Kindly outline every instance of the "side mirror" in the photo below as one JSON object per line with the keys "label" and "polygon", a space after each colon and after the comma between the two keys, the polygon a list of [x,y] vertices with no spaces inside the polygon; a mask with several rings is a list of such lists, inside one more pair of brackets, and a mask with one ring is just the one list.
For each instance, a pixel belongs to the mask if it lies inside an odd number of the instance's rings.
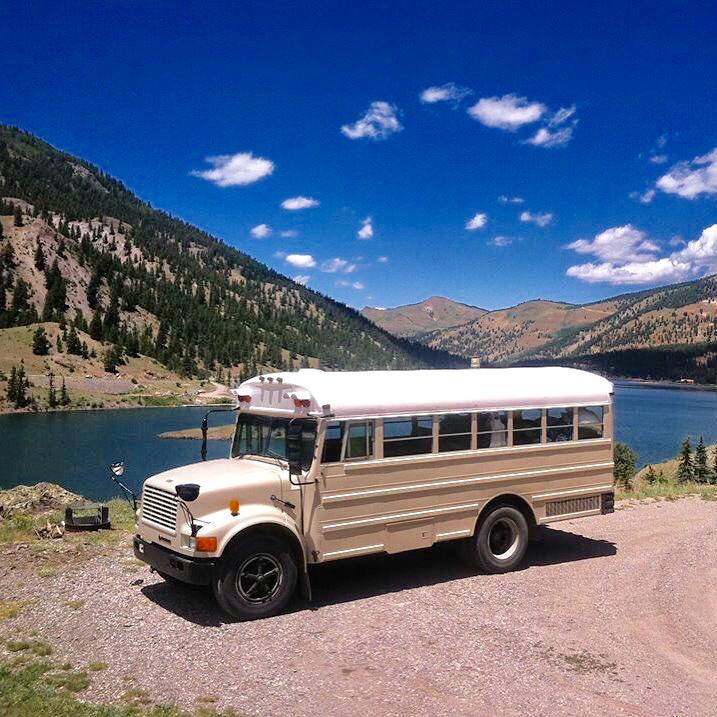
{"label": "side mirror", "polygon": [[295,474],[301,474],[302,468],[303,439],[302,441],[303,428],[302,423],[290,423],[287,429],[286,436],[286,448],[287,458],[289,465],[289,471],[290,475]]}
{"label": "side mirror", "polygon": [[120,461],[121,462],[115,462],[110,465],[110,469],[113,476],[117,478],[124,476],[125,469],[124,462]]}
{"label": "side mirror", "polygon": [[192,502],[198,498],[200,491],[200,486],[197,484],[179,484],[181,485],[176,485],[175,490],[178,497],[185,502]]}

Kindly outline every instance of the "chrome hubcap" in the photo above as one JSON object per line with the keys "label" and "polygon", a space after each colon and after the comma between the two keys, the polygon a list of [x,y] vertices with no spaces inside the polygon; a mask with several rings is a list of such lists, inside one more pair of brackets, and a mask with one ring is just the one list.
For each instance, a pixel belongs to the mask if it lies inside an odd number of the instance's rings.
{"label": "chrome hubcap", "polygon": [[237,572],[236,585],[237,591],[245,601],[252,603],[263,603],[269,601],[277,594],[283,579],[283,572],[280,562],[273,556],[269,554],[257,554],[246,559],[241,565]]}

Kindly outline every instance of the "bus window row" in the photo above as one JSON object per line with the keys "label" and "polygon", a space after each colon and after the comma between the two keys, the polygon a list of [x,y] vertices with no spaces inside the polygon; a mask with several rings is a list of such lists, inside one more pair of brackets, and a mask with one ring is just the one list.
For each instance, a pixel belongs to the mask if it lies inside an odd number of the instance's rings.
{"label": "bus window row", "polygon": [[[383,419],[382,456],[386,458],[491,448],[594,439],[604,437],[604,406],[586,407],[564,407],[471,413],[456,413]],[[326,429],[321,463],[333,463],[369,459],[375,457],[374,420],[330,422]]]}

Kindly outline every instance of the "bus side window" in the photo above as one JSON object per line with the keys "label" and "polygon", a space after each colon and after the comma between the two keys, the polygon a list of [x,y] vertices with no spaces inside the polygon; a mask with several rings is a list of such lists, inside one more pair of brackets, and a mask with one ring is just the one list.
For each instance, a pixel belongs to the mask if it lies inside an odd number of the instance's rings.
{"label": "bus side window", "polygon": [[345,460],[352,460],[370,458],[373,452],[373,421],[365,421],[367,422],[353,423],[349,423],[348,435],[346,445]]}
{"label": "bus side window", "polygon": [[598,438],[603,436],[603,406],[591,406],[589,407],[580,407],[578,410],[578,440]]}
{"label": "bus side window", "polygon": [[327,424],[325,434],[323,450],[322,463],[333,463],[340,462],[341,458],[341,453],[344,429],[344,423],[337,422]]}

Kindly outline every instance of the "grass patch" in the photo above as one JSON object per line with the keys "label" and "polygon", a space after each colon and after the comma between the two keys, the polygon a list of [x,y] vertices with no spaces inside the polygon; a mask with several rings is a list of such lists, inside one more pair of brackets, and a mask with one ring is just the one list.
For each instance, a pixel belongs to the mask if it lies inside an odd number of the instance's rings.
{"label": "grass patch", "polygon": [[20,614],[24,608],[26,604],[24,601],[14,600],[0,600],[0,622],[13,618]]}
{"label": "grass patch", "polygon": [[40,641],[26,641],[9,641],[5,644],[9,652],[14,652],[31,651],[34,655],[42,657],[52,655],[52,647],[47,643]]}
{"label": "grass patch", "polygon": [[671,481],[651,484],[644,481],[636,480],[631,488],[627,490],[620,488],[616,490],[616,498],[620,500],[641,500],[645,499],[670,500],[691,496],[698,496],[705,500],[717,500],[717,485],[691,482],[679,483]]}
{"label": "grass patch", "polygon": [[108,668],[108,664],[106,662],[96,661],[97,662],[92,662],[88,664],[88,669],[93,672],[97,672],[102,671]]}
{"label": "grass patch", "polygon": [[84,605],[85,601],[81,599],[74,599],[66,601],[65,605],[69,608],[73,610],[77,610],[81,609]]}
{"label": "grass patch", "polygon": [[82,671],[57,675],[51,663],[36,661],[29,663],[0,663],[0,714],[4,717],[227,717],[237,716],[233,711],[217,711],[207,708],[185,711],[172,706],[154,706],[136,703],[130,704],[102,705],[83,702],[77,699],[76,694],[86,689],[90,684],[88,675]]}

